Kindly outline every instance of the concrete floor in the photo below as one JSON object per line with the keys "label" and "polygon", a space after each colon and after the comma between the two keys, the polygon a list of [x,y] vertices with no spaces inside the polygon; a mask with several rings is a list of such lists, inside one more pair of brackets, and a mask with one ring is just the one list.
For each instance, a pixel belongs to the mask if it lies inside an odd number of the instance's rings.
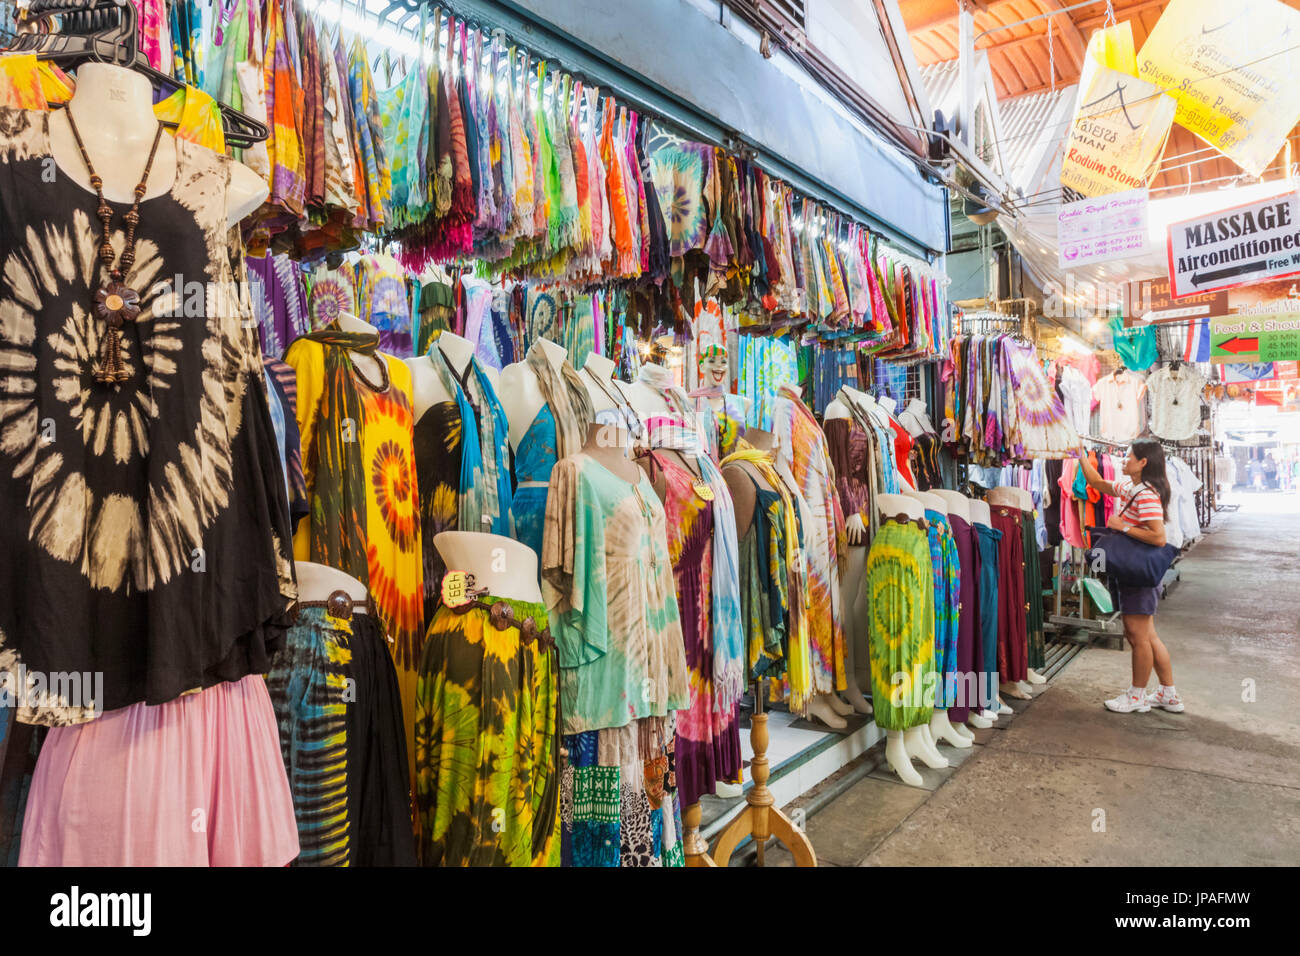
{"label": "concrete floor", "polygon": [[[1018,713],[977,734],[977,746],[964,752],[942,747],[957,768],[924,772],[926,789],[906,788],[882,765],[807,820],[807,831],[823,865],[1296,865],[1300,860],[1300,497],[1277,495],[1240,495],[1241,511],[1216,518],[1217,529],[1180,562],[1182,578],[1161,605],[1156,625],[1173,658],[1175,682],[1188,708],[1185,713],[1111,714],[1100,703],[1129,685],[1128,652],[1087,648],[1030,703],[1012,702]],[[777,847],[767,851],[767,865],[789,865],[789,855]]]}

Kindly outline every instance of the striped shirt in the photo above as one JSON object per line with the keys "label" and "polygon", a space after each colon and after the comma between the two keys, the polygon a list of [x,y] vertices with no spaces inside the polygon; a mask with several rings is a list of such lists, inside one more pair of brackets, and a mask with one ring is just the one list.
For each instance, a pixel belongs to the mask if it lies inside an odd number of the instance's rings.
{"label": "striped shirt", "polygon": [[1144,483],[1135,485],[1131,478],[1124,476],[1114,480],[1114,487],[1118,501],[1115,513],[1120,515],[1127,528],[1137,527],[1148,521],[1163,520],[1164,516],[1163,509],[1158,492]]}

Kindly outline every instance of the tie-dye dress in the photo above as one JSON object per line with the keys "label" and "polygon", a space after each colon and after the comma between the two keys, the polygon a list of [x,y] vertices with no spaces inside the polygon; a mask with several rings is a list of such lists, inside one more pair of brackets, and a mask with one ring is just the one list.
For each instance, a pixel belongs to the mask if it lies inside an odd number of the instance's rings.
{"label": "tie-dye dress", "polygon": [[931,555],[926,533],[914,521],[884,520],[872,542],[867,561],[868,628],[874,720],[879,729],[890,731],[904,730],[928,722],[933,711],[924,693],[934,680],[934,580]]}
{"label": "tie-dye dress", "polygon": [[847,549],[844,519],[835,486],[835,474],[826,437],[794,389],[783,386],[773,412],[773,430],[777,436],[781,458],[798,483],[798,490],[813,514],[813,520],[806,532],[809,577],[811,586],[810,629],[813,657],[813,688],[816,693],[829,693],[846,687],[843,627],[839,582],[839,564]]}

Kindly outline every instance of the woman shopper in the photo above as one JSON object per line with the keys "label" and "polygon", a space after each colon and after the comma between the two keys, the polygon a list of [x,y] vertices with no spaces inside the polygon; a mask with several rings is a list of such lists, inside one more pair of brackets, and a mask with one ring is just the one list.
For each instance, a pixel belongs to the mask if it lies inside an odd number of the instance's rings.
{"label": "woman shopper", "polygon": [[[1138,440],[1132,444],[1123,465],[1123,475],[1112,482],[1104,479],[1090,463],[1082,445],[1078,450],[1078,461],[1090,486],[1118,500],[1107,527],[1159,548],[1167,543],[1164,522],[1171,496],[1162,446],[1153,440]],[[1107,709],[1118,713],[1148,712],[1153,706],[1180,713],[1185,708],[1175,689],[1169,652],[1156,633],[1154,619],[1159,599],[1158,588],[1122,588],[1118,589],[1119,608],[1123,619],[1125,635],[1132,649],[1132,683],[1126,692],[1104,702]],[[1147,695],[1146,688],[1154,664],[1160,687],[1154,695]]]}

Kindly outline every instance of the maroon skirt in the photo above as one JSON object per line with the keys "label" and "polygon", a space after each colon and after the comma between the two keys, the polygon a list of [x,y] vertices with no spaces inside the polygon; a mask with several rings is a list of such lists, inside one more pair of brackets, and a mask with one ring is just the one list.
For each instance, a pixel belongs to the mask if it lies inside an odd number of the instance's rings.
{"label": "maroon skirt", "polygon": [[1025,595],[1025,565],[1021,524],[1022,510],[1012,507],[992,507],[992,526],[1003,533],[999,546],[998,670],[1001,682],[1014,682],[1027,680],[1028,640],[1027,620],[1028,606]]}

